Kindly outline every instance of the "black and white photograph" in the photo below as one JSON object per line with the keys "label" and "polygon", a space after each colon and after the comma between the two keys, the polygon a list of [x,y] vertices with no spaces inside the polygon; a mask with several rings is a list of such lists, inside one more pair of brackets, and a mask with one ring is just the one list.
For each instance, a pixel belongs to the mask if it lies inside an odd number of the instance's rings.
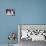
{"label": "black and white photograph", "polygon": [[15,9],[6,9],[6,15],[11,16],[15,16]]}
{"label": "black and white photograph", "polygon": [[[30,46],[33,44],[33,46],[34,46],[34,44],[38,44],[37,45],[39,44],[39,46],[41,42],[41,44],[45,42],[46,44],[46,25],[35,25],[31,24],[33,25],[29,24],[21,24],[19,25],[18,26],[18,35],[19,33],[18,38],[19,38],[20,46]],[[27,45],[27,44],[28,44],[29,45]]]}

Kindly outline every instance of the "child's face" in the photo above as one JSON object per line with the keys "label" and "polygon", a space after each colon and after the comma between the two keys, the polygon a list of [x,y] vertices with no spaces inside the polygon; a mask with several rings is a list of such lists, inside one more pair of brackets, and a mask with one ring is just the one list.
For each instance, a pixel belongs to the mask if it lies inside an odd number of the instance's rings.
{"label": "child's face", "polygon": [[7,15],[11,15],[11,12],[9,11],[8,10]]}

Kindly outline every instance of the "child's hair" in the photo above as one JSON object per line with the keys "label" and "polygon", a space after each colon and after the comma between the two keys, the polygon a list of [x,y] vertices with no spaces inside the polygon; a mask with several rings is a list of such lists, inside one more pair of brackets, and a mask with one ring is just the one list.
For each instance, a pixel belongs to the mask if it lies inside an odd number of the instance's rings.
{"label": "child's hair", "polygon": [[10,9],[6,9],[6,13],[8,13],[8,10],[11,14],[11,10]]}

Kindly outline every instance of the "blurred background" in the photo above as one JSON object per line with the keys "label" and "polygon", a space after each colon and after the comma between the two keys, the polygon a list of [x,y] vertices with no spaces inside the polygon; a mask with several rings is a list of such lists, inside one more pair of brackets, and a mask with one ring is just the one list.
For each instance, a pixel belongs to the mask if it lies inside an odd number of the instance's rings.
{"label": "blurred background", "polygon": [[[46,0],[0,0],[0,44],[7,44],[8,43],[8,39],[7,38],[9,33],[12,32],[16,32],[17,36],[18,35],[17,24],[46,24]],[[15,9],[15,16],[7,16],[6,13],[6,9],[7,9],[10,8]],[[18,39],[17,41],[18,37],[17,37],[16,41],[14,42],[18,43]]]}

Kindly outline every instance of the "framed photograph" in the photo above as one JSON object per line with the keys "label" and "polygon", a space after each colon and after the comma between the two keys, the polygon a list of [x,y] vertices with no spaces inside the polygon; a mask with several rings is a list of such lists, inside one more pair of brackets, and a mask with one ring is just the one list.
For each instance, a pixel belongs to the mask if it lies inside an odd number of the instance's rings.
{"label": "framed photograph", "polygon": [[15,16],[15,9],[6,9],[6,15],[11,16]]}
{"label": "framed photograph", "polygon": [[44,24],[19,24],[18,27],[18,39],[19,37],[18,41],[20,42],[21,40],[25,40],[38,41],[46,41],[46,25]]}

